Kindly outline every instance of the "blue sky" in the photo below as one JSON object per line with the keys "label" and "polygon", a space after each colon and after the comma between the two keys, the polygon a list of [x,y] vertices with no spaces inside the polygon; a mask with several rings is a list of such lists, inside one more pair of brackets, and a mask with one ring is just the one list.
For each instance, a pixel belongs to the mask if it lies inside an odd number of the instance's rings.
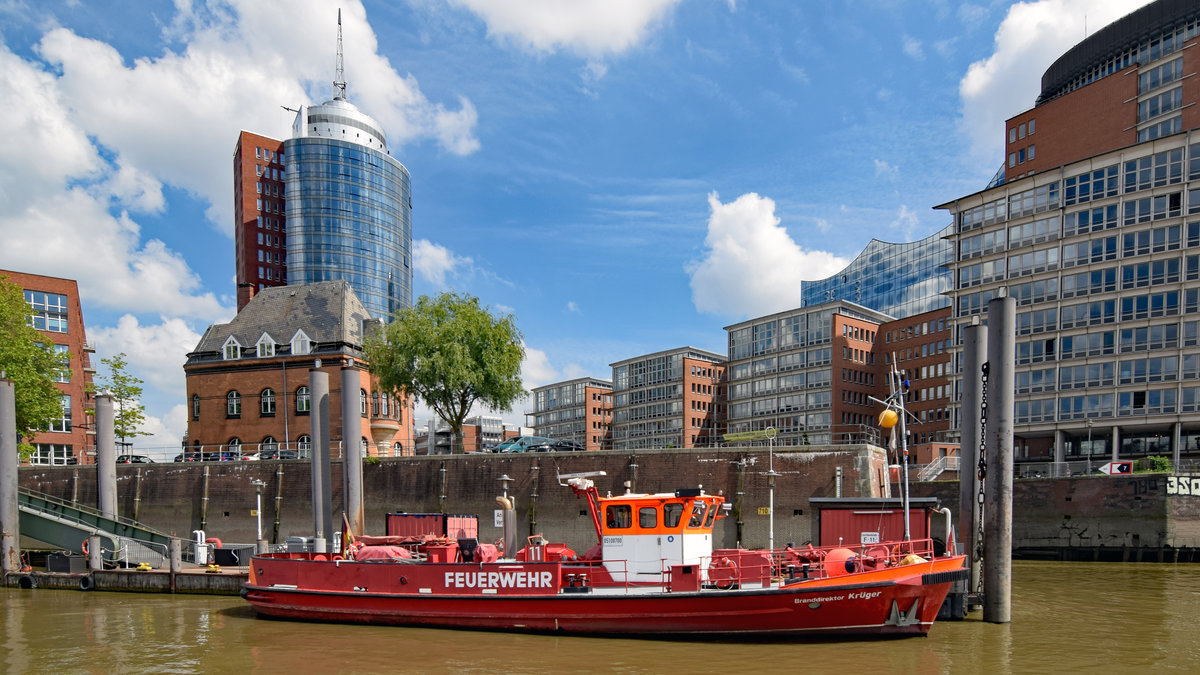
{"label": "blue sky", "polygon": [[[911,242],[949,223],[933,206],[981,189],[1001,164],[1003,120],[1032,106],[1044,67],[1086,34],[1146,3],[1079,0],[962,4],[946,2],[735,0],[408,0],[355,2],[224,0],[114,2],[0,0],[0,95],[9,125],[0,157],[0,268],[78,279],[89,339],[102,357],[125,351],[136,374],[145,379],[150,436],[138,443],[145,450],[176,448],[185,426],[183,361],[206,327],[234,315],[232,152],[240,129],[285,139],[292,115],[281,109],[332,97],[337,7],[342,7],[349,99],[385,126],[392,152],[412,172],[415,295],[449,289],[477,295],[493,308],[514,313],[527,341],[526,387],[582,376],[609,378],[611,361],[685,345],[725,352],[725,324],[799,305],[801,280],[822,278],[839,270],[872,239]],[[527,403],[504,416],[521,423]]]}

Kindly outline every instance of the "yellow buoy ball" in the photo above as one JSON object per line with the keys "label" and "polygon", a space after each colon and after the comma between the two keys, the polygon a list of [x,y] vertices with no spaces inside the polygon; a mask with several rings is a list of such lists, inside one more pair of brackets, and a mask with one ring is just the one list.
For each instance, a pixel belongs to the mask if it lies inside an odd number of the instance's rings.
{"label": "yellow buoy ball", "polygon": [[898,421],[898,414],[893,410],[889,408],[882,411],[878,417],[878,423],[882,428],[889,429],[895,426]]}

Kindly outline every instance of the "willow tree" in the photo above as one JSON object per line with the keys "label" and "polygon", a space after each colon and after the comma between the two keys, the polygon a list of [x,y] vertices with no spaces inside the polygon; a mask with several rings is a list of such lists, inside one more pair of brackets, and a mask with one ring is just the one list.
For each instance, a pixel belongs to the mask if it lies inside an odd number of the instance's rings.
{"label": "willow tree", "polygon": [[462,424],[476,402],[497,410],[508,410],[524,392],[519,374],[524,352],[521,334],[511,314],[495,315],[474,297],[445,292],[434,297],[422,296],[413,307],[397,311],[392,322],[366,342],[371,373],[377,376],[382,390],[408,396],[429,406],[452,430],[452,452],[462,452]]}
{"label": "willow tree", "polygon": [[[42,334],[31,326],[32,311],[21,288],[9,282],[7,277],[0,277],[0,374],[14,383],[16,431],[27,438],[35,433],[48,430],[52,419],[61,419],[63,412],[62,393],[54,382],[61,371],[70,365],[63,362],[63,355],[55,353]],[[32,446],[22,442],[20,452],[27,455],[33,450]]]}

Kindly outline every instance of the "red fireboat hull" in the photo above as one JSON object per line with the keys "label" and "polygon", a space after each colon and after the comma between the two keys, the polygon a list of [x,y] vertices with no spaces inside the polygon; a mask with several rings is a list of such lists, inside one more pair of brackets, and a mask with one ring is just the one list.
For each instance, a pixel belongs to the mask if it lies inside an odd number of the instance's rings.
{"label": "red fireboat hull", "polygon": [[574,568],[560,563],[400,563],[315,560],[284,555],[254,557],[250,577],[241,595],[262,615],[286,619],[466,629],[548,632],[596,635],[715,635],[789,637],[829,635],[883,636],[922,635],[928,633],[953,582],[964,577],[962,555],[891,568],[820,579],[802,580],[759,588],[707,589],[684,591],[630,587],[573,588],[566,582]]}

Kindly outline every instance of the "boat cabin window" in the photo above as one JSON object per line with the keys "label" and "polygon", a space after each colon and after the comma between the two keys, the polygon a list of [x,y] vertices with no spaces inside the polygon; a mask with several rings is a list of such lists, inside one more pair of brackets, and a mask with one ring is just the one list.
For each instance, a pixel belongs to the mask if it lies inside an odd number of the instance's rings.
{"label": "boat cabin window", "polygon": [[704,526],[707,528],[711,528],[715,520],[717,515],[718,509],[715,505],[712,505],[705,520]]}
{"label": "boat cabin window", "polygon": [[657,508],[653,507],[639,507],[639,527],[643,529],[653,529],[657,527]]}
{"label": "boat cabin window", "polygon": [[630,505],[626,504],[618,504],[616,505],[609,505],[606,509],[606,527],[619,529],[622,528],[630,528],[632,525],[632,509]]}
{"label": "boat cabin window", "polygon": [[693,502],[692,511],[689,522],[688,527],[695,528],[701,527],[704,521],[706,505],[703,501],[697,501]]}
{"label": "boat cabin window", "polygon": [[666,528],[677,528],[680,522],[683,510],[683,504],[679,503],[668,503],[663,506],[663,523]]}

